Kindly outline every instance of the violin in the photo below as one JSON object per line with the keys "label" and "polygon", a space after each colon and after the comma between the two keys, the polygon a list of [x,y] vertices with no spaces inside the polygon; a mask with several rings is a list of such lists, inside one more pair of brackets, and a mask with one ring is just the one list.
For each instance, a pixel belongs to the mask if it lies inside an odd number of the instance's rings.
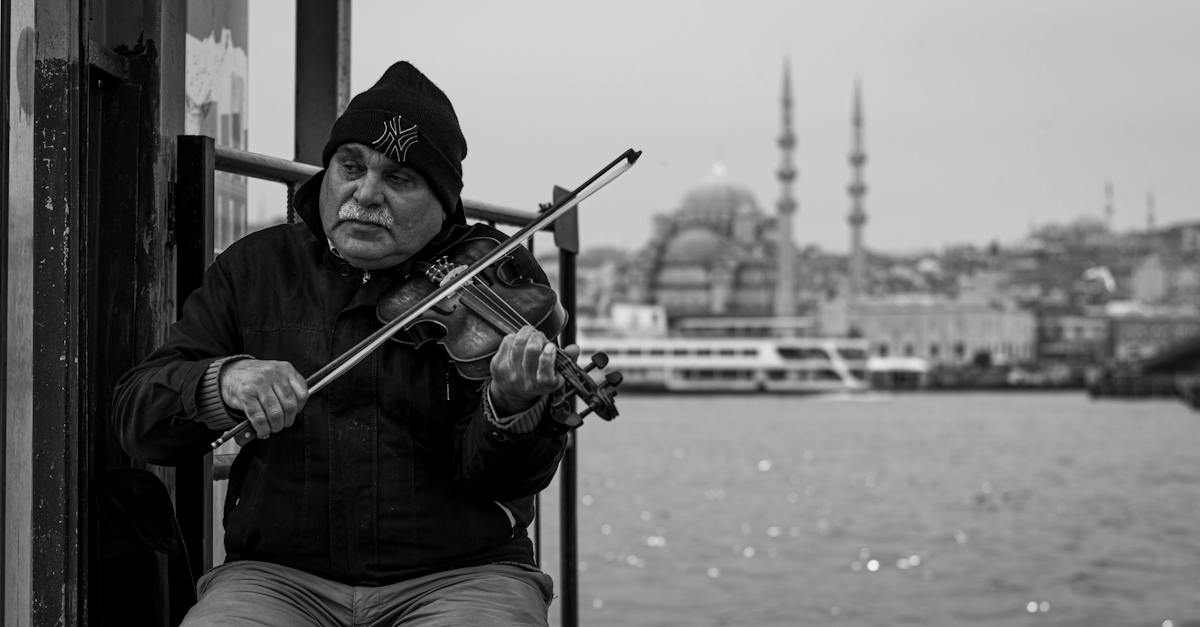
{"label": "violin", "polygon": [[[515,250],[484,269],[455,293],[441,300],[408,327],[409,338],[392,337],[400,341],[411,341],[418,345],[434,340],[442,345],[463,377],[470,380],[484,380],[490,375],[490,362],[504,337],[528,324],[552,338],[560,334],[567,321],[567,314],[554,291],[524,275]],[[605,420],[612,420],[618,413],[612,398],[623,376],[617,371],[605,372],[609,360],[603,352],[592,355],[588,364],[582,367],[560,348],[556,350],[555,369],[563,377],[566,393],[553,395],[551,414],[563,430],[578,427],[588,413],[594,412]],[[378,318],[385,323],[402,315],[439,286],[454,279],[462,271],[500,245],[501,241],[486,235],[468,236],[435,254],[433,261],[421,261],[414,264],[415,271],[380,300],[376,309]],[[579,414],[574,411],[574,398],[582,398],[587,408]],[[597,369],[604,374],[598,382],[590,374]]]}
{"label": "violin", "polygon": [[[418,328],[417,322],[426,315],[426,322],[440,326],[460,337],[469,329],[480,329],[486,323],[500,338],[530,322],[549,337],[556,336],[565,322],[565,312],[555,314],[552,307],[542,316],[539,307],[527,307],[521,299],[514,298],[519,308],[501,298],[496,288],[500,286],[502,274],[488,269],[587,198],[633,166],[642,153],[630,148],[503,242],[468,246],[459,259],[431,264],[425,269],[426,289],[414,288],[415,292],[393,295],[394,302],[377,307],[377,315],[386,322],[382,327],[306,379],[309,394],[315,394],[357,364],[403,329]],[[563,429],[578,427],[587,413],[594,412],[609,421],[618,414],[612,400],[622,376],[617,372],[607,373],[600,383],[592,379],[591,371],[607,367],[607,356],[597,353],[586,367],[580,367],[559,348],[556,357],[556,371],[565,379],[566,394],[554,394],[553,407],[573,409],[575,397],[582,398],[589,406],[581,413],[551,411]],[[486,378],[480,371],[500,344],[498,339],[488,353],[487,343],[468,340],[444,342],[448,350],[454,349],[462,359],[452,356],[461,374],[473,378]],[[212,450],[235,437],[242,445],[256,436],[247,418],[211,443]],[[546,294],[535,290],[516,290],[533,301],[547,302]],[[440,305],[443,318],[437,313],[425,315]],[[554,332],[548,333],[538,325],[545,325]],[[460,311],[461,317],[454,316],[453,311]],[[556,295],[553,300],[560,311]]]}

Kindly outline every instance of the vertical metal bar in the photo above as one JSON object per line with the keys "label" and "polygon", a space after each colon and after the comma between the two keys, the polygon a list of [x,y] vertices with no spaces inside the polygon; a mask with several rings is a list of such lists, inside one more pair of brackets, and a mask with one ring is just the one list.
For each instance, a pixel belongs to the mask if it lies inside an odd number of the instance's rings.
{"label": "vertical metal bar", "polygon": [[[534,527],[533,532],[534,554],[535,563],[540,563],[542,552],[541,500],[541,494],[539,493],[534,495],[534,506],[535,516],[533,522]],[[535,238],[531,237],[525,244],[531,256],[536,258],[534,246]]]}
{"label": "vertical metal bar", "polygon": [[[0,294],[0,350],[0,354],[8,355],[8,315],[9,311],[7,291],[8,281],[8,232],[9,192],[8,180],[10,147],[9,142],[9,118],[10,104],[9,93],[10,39],[10,2],[0,3],[0,100],[6,113],[6,123],[0,126],[0,198],[4,199],[0,211],[0,275],[3,279],[4,288]],[[8,365],[6,359],[0,362],[0,484],[7,493],[6,453],[8,424],[7,399],[7,377]],[[0,495],[0,537],[5,536],[6,499]],[[5,585],[0,583],[0,619],[5,618]],[[6,542],[0,541],[0,564],[6,564],[8,559]],[[0,582],[3,582],[4,573],[0,571]]]}
{"label": "vertical metal bar", "polygon": [[[562,604],[561,623],[563,627],[574,627],[578,625],[578,569],[577,480],[576,453],[578,446],[578,429],[569,433],[568,445],[561,463],[560,476],[560,565],[562,588],[561,600]],[[554,223],[555,242],[559,249],[560,282],[559,293],[563,306],[569,314],[567,322],[561,335],[563,345],[571,344],[576,341],[576,258],[578,251],[577,207]],[[552,198],[556,204],[568,195],[568,190],[555,186]]]}
{"label": "vertical metal bar", "polygon": [[286,224],[294,224],[296,221],[296,210],[294,197],[298,184],[292,183],[285,183],[286,195]]}
{"label": "vertical metal bar", "polygon": [[[176,255],[176,318],[180,313],[187,296],[201,285],[205,271],[212,261],[214,248],[215,174],[215,143],[213,138],[205,136],[179,136],[177,144],[177,178],[174,196]],[[179,465],[176,470],[176,511],[194,579],[198,578],[212,566],[212,457],[207,455],[199,460]]]}
{"label": "vertical metal bar", "polygon": [[332,124],[349,102],[350,54],[350,0],[296,0],[296,18],[295,145],[295,160],[303,163],[320,164],[322,151]]}

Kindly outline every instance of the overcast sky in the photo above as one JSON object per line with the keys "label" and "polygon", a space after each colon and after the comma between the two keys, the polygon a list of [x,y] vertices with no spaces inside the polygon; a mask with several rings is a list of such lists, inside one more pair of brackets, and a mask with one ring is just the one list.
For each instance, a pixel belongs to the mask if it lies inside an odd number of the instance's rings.
{"label": "overcast sky", "polygon": [[[781,83],[785,59],[790,60],[797,150],[795,241],[837,251],[848,250],[850,116],[854,81],[861,80],[865,112],[867,246],[893,252],[942,247],[950,243],[1014,242],[1035,225],[1103,214],[1105,181],[1114,183],[1117,230],[1145,227],[1148,195],[1152,193],[1159,225],[1200,218],[1200,1],[1190,0],[831,0],[819,2],[796,0],[514,0],[507,2],[413,2],[353,0],[352,91],[366,90],[394,60],[409,59],[453,99],[469,145],[463,196],[525,209],[547,200],[554,183],[571,188],[630,146],[645,152],[640,164],[582,205],[583,246],[614,245],[634,251],[648,241],[653,214],[674,211],[689,188],[712,179],[714,164],[723,164],[727,181],[748,187],[764,211],[772,212],[780,193],[778,181]],[[250,150],[290,158],[292,154],[294,1],[250,0]],[[266,203],[262,192],[252,191],[252,203]]]}

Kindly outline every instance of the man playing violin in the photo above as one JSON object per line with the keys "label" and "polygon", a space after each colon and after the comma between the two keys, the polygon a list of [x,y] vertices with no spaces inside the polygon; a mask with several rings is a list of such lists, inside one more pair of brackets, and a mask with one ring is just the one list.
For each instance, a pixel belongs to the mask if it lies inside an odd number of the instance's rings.
{"label": "man playing violin", "polygon": [[[467,233],[501,234],[487,225],[466,225],[460,196],[466,145],[453,106],[441,90],[409,63],[394,64],[373,87],[355,97],[333,126],[323,154],[325,169],[299,188],[294,201],[303,223],[266,228],[233,244],[216,259],[162,346],[122,378],[115,395],[114,420],[124,447],[135,458],[167,466],[208,452],[209,442],[245,418],[257,437],[243,446],[232,465],[224,513],[226,560],[198,581],[198,601],[183,624],[345,625],[546,625],[552,580],[537,567],[526,528],[533,516],[533,495],[550,483],[566,445],[563,431],[549,428],[548,396],[563,384],[555,368],[556,347],[531,325],[505,336],[490,361],[490,379],[482,383],[463,378],[440,345],[388,342],[317,393],[310,395],[304,379],[381,327],[375,307],[388,290],[410,276],[416,263]],[[522,247],[514,262],[530,279],[545,285],[546,275]]]}

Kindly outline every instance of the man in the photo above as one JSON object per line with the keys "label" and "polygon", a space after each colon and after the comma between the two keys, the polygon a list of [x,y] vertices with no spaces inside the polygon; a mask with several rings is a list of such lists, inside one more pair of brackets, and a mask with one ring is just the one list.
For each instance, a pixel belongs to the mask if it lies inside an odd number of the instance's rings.
{"label": "man", "polygon": [[[244,237],[217,258],[164,345],[121,379],[113,415],[125,449],[136,458],[167,465],[205,454],[211,441],[246,416],[257,437],[242,448],[232,466],[224,516],[227,561],[198,581],[198,601],[183,624],[338,625],[546,625],[553,582],[537,568],[526,529],[533,515],[533,495],[550,482],[566,445],[560,430],[547,429],[548,397],[563,381],[554,369],[555,348],[542,333],[528,326],[505,337],[490,362],[491,379],[482,385],[462,378],[440,345],[390,342],[311,397],[304,379],[382,326],[375,313],[379,298],[412,271],[416,261],[442,249],[469,229],[499,236],[485,225],[466,226],[460,196],[466,146],[453,106],[441,90],[409,63],[394,64],[373,87],[355,97],[333,126],[323,156],[325,168],[298,190],[295,200],[304,224],[278,226]],[[515,264],[543,285],[547,277],[522,248]]]}

